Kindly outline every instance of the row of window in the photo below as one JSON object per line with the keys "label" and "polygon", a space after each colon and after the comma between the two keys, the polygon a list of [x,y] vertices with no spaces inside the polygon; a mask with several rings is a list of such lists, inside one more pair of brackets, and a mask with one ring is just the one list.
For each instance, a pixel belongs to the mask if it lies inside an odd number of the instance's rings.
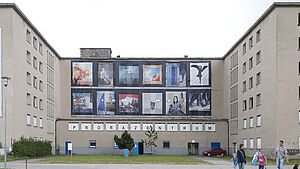
{"label": "row of window", "polygon": [[[261,83],[261,72],[258,72],[256,75],[256,85],[262,84]],[[249,89],[252,89],[253,87],[253,77],[250,77],[249,80]],[[247,81],[245,81],[247,80],[243,81],[243,91],[244,93],[247,89]]]}
{"label": "row of window", "polygon": [[[160,132],[166,131],[175,132],[179,131],[186,132],[192,131],[195,132],[199,132],[203,131],[203,124],[201,123],[195,123],[191,124],[187,123],[182,123],[178,125],[177,123],[167,123],[169,124],[161,123],[155,123],[155,125],[151,123],[143,123],[142,125],[139,123],[132,123],[131,122],[130,127],[128,123],[118,123],[118,125],[115,123],[105,123],[107,124],[101,123],[93,123],[93,130],[96,131],[105,131],[103,130],[110,131],[117,131],[115,130],[123,131],[127,130],[134,131],[146,131],[150,130],[151,127],[154,127],[155,131],[162,131]],[[92,123],[86,122],[82,122],[81,125],[81,130],[83,131],[87,131],[92,130]],[[70,122],[68,126],[68,130],[73,131],[78,131],[79,129],[79,123],[77,122]],[[206,132],[216,131],[215,124],[213,123],[204,123],[205,131],[208,131]],[[179,130],[178,128],[179,125]]]}
{"label": "row of window", "polygon": [[[262,118],[261,115],[257,115],[256,120],[256,127],[261,127],[262,122]],[[254,128],[254,117],[250,117],[249,120],[249,128]],[[247,127],[247,121],[246,117],[243,121],[243,129],[246,129]]]}
{"label": "row of window", "polygon": [[52,85],[48,84],[47,85],[47,99],[53,102],[54,102],[54,87]]}
{"label": "row of window", "polygon": [[39,99],[39,105],[38,102],[38,98],[35,96],[33,96],[33,100],[32,101],[32,97],[30,93],[27,93],[27,105],[30,105],[30,107],[32,103],[33,107],[38,108],[38,106],[40,110],[43,110],[43,100],[41,99]]}
{"label": "row of window", "polygon": [[[38,127],[38,126],[37,122],[38,118],[37,116],[33,116],[33,124],[31,124],[31,115],[29,114],[27,114],[26,119],[26,124],[29,126],[33,125],[34,127]],[[43,118],[39,118],[39,128],[43,128]]]}
{"label": "row of window", "polygon": [[[256,31],[256,43],[258,43],[261,39],[261,30],[260,29]],[[253,46],[253,37],[252,35],[249,39],[249,43],[248,47],[249,51]],[[247,51],[247,43],[246,41],[243,45],[243,56]]]}
{"label": "row of window", "polygon": [[[256,106],[260,106],[261,104],[261,94],[257,94],[256,97]],[[249,104],[248,108],[251,109],[254,107],[254,99],[255,98],[251,97],[249,99]],[[247,100],[243,100],[243,111],[246,111],[247,109]]]}
{"label": "row of window", "polygon": [[27,29],[26,34],[26,39],[29,44],[31,44],[33,41],[33,45],[34,49],[38,50],[41,55],[43,55],[43,44],[40,42],[38,42],[37,38],[31,34],[30,30]]}
{"label": "row of window", "polygon": [[[248,61],[248,69],[251,70],[254,66],[253,61],[254,63],[254,61],[253,57],[250,57]],[[256,64],[259,64],[261,61],[261,51],[258,51],[256,54]],[[247,62],[244,62],[243,65],[242,73],[245,73],[247,70]]]}
{"label": "row of window", "polygon": [[47,65],[54,70],[54,58],[53,54],[48,51],[47,52]]}
{"label": "row of window", "polygon": [[27,72],[26,75],[27,84],[32,85],[33,83],[33,87],[37,89],[39,88],[40,91],[43,91],[44,89],[44,85],[42,80],[37,80],[39,79],[35,76],[34,75],[32,80],[32,76],[30,72]]}
{"label": "row of window", "polygon": [[47,117],[55,118],[54,117],[54,104],[48,101],[47,102]]}
{"label": "row of window", "polygon": [[[257,149],[261,149],[262,147],[262,145],[261,138],[257,138],[256,141],[256,147]],[[249,149],[254,149],[254,140],[255,139],[251,138],[249,140]],[[247,145],[248,141],[245,137],[243,141],[244,145],[244,148],[248,148],[248,143]]]}
{"label": "row of window", "polygon": [[238,65],[238,51],[236,51],[231,57],[230,59],[231,67],[230,66],[231,69]]}
{"label": "row of window", "polygon": [[51,68],[47,67],[47,82],[51,84],[52,85],[54,85],[54,72]]}
{"label": "row of window", "polygon": [[32,58],[31,53],[30,51],[26,51],[26,59],[27,63],[31,65],[32,63],[32,66],[36,69],[40,71],[40,73],[43,73],[43,64],[40,60],[39,63],[37,57],[33,56]]}

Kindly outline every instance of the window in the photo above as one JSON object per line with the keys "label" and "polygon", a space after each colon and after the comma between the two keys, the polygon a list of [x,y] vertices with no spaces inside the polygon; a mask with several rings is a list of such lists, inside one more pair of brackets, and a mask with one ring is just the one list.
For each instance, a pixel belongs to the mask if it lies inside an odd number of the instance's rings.
{"label": "window", "polygon": [[40,91],[43,91],[43,81],[41,79],[39,82],[39,87]]}
{"label": "window", "polygon": [[257,118],[257,127],[260,127],[262,122],[262,120],[261,115],[258,115]]}
{"label": "window", "polygon": [[298,50],[300,50],[300,37],[298,37]]}
{"label": "window", "polygon": [[39,44],[39,52],[42,56],[43,54],[43,46],[40,42]]}
{"label": "window", "polygon": [[37,127],[37,117],[35,115],[33,118],[33,126],[36,127]]}
{"label": "window", "polygon": [[247,91],[246,90],[246,81],[244,81],[243,84],[243,92]]}
{"label": "window", "polygon": [[27,63],[31,64],[31,53],[28,51],[26,51],[26,59]]}
{"label": "window", "polygon": [[250,78],[249,79],[249,89],[253,88],[253,77],[252,77]]}
{"label": "window", "polygon": [[253,58],[252,56],[249,60],[249,70],[253,68]]}
{"label": "window", "polygon": [[37,87],[37,77],[34,76],[33,81],[33,85],[36,89]]}
{"label": "window", "polygon": [[300,13],[298,13],[298,26],[300,26]]}
{"label": "window", "polygon": [[165,149],[169,149],[170,147],[170,141],[163,141],[163,148]]}
{"label": "window", "polygon": [[257,138],[257,149],[261,149],[262,145],[261,147],[261,138]]}
{"label": "window", "polygon": [[243,129],[246,129],[247,127],[247,119],[244,119],[243,122]]}
{"label": "window", "polygon": [[37,40],[34,36],[33,38],[33,46],[36,50],[37,48]]}
{"label": "window", "polygon": [[261,39],[261,30],[259,29],[256,33],[256,43],[258,43]]}
{"label": "window", "polygon": [[27,28],[26,33],[26,39],[28,43],[31,43],[31,33]]}
{"label": "window", "polygon": [[250,50],[253,46],[253,38],[252,36],[249,40],[249,48]]}
{"label": "window", "polygon": [[43,110],[43,100],[41,98],[39,101],[39,109],[42,110]]}
{"label": "window", "polygon": [[249,141],[249,145],[250,143],[249,148],[252,149],[254,148],[254,142],[253,138],[250,138]]}
{"label": "window", "polygon": [[243,73],[247,72],[246,71],[246,62],[244,62],[243,65]]}
{"label": "window", "polygon": [[26,119],[26,125],[31,125],[31,121],[30,116],[31,115],[27,114]]}
{"label": "window", "polygon": [[245,100],[243,100],[243,111],[247,110],[247,101]]}
{"label": "window", "polygon": [[258,51],[256,54],[256,64],[259,64],[261,61],[261,51]]}
{"label": "window", "polygon": [[244,43],[243,46],[243,56],[246,52],[246,43]]}
{"label": "window", "polygon": [[261,82],[261,72],[260,72],[256,74],[256,85],[259,85]]}
{"label": "window", "polygon": [[43,119],[41,117],[39,120],[39,127],[42,128],[43,128]]}
{"label": "window", "polygon": [[253,117],[250,117],[249,124],[249,128],[253,128],[254,126],[254,121]]}
{"label": "window", "polygon": [[37,97],[35,95],[33,98],[33,106],[37,108]]}
{"label": "window", "polygon": [[244,147],[245,148],[247,148],[247,141],[246,137],[243,141]]}
{"label": "window", "polygon": [[43,66],[42,62],[39,62],[39,70],[42,74],[43,72]]}
{"label": "window", "polygon": [[249,98],[249,109],[252,109],[253,107],[253,97]]}
{"label": "window", "polygon": [[27,93],[27,105],[31,105],[31,94]]}
{"label": "window", "polygon": [[299,144],[298,142],[299,146],[298,144],[300,150],[300,136],[298,139]]}
{"label": "window", "polygon": [[96,148],[96,140],[89,140],[89,148]]}
{"label": "window", "polygon": [[256,106],[262,105],[261,104],[261,94],[257,94],[256,97]]}
{"label": "window", "polygon": [[26,76],[27,82],[27,84],[31,85],[31,73],[27,72]]}
{"label": "window", "polygon": [[299,122],[300,124],[300,109],[298,113],[299,113],[298,123]]}
{"label": "window", "polygon": [[37,68],[37,58],[35,57],[33,57],[33,66],[36,70]]}

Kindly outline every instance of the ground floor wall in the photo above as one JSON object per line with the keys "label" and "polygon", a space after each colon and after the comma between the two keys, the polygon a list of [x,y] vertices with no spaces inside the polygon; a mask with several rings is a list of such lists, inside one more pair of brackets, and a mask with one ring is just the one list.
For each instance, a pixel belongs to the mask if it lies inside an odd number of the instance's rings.
{"label": "ground floor wall", "polygon": [[[56,149],[59,149],[60,153],[64,154],[66,141],[72,142],[73,148],[73,153],[80,154],[123,154],[123,151],[119,150],[114,143],[113,137],[116,135],[120,136],[124,130],[128,130],[135,142],[141,142],[142,139],[146,139],[145,132],[151,126],[158,132],[157,147],[153,148],[152,153],[164,155],[202,155],[203,151],[209,150],[213,146],[219,146],[231,153],[231,149],[228,148],[228,128],[227,121],[223,120],[216,120],[186,119],[182,120],[174,119],[170,120],[156,119],[144,119],[140,120],[132,119],[114,119],[61,119],[56,122]],[[150,153],[150,148],[144,146],[143,153]],[[91,146],[91,142],[93,142],[93,146]]]}

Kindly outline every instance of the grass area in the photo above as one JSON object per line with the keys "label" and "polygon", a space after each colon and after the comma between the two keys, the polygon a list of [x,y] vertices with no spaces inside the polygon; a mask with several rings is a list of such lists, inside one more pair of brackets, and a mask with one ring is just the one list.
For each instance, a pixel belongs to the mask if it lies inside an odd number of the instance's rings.
{"label": "grass area", "polygon": [[[7,156],[7,160],[8,162],[11,161],[21,160],[25,160],[27,158],[25,157],[21,157]],[[4,162],[4,156],[0,156],[0,162]],[[27,159],[29,159],[28,157]]]}
{"label": "grass area", "polygon": [[[288,163],[287,163],[285,160],[284,165],[289,165],[300,164],[300,159],[290,159]],[[272,159],[267,159],[267,165],[276,165],[276,160]],[[216,158],[224,159],[230,161],[232,158],[232,156],[226,156],[222,157],[220,156],[216,156]],[[247,157],[247,164],[251,164],[252,158],[254,157]]]}
{"label": "grass area", "polygon": [[[72,159],[72,163],[75,164],[129,164],[142,164],[146,163],[151,164],[176,164],[180,165],[183,164],[187,165],[196,164],[209,164],[209,163],[199,160],[185,156],[181,156],[161,155],[144,155],[134,156],[132,155],[128,157],[126,157],[119,155],[73,155]],[[71,160],[67,158],[69,157],[67,156],[57,156],[55,157],[36,161],[35,163],[49,164],[60,163],[71,163]]]}

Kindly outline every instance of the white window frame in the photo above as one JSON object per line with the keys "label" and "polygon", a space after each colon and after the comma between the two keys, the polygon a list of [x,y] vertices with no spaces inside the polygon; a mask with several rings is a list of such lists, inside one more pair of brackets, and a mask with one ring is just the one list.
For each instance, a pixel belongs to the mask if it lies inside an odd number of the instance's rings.
{"label": "white window frame", "polygon": [[26,123],[29,127],[31,124],[31,118],[30,114],[27,114],[26,117]]}
{"label": "white window frame", "polygon": [[257,127],[261,127],[262,121],[262,117],[263,116],[259,115],[257,117]]}
{"label": "white window frame", "polygon": [[249,124],[249,128],[253,128],[254,126],[254,118],[252,117],[250,117]]}
{"label": "white window frame", "polygon": [[27,105],[31,105],[32,101],[31,98],[31,94],[29,93],[27,93],[26,97],[27,101]]}
{"label": "white window frame", "polygon": [[43,110],[43,100],[41,99],[39,99],[39,109],[42,110]]}
{"label": "white window frame", "polygon": [[243,129],[246,129],[247,127],[247,119],[243,119]]}
{"label": "white window frame", "polygon": [[39,70],[42,74],[43,72],[43,63],[41,62],[39,62]]}
{"label": "white window frame", "polygon": [[261,141],[261,138],[257,138],[257,149],[261,149],[262,148],[261,143],[262,145]]}
{"label": "white window frame", "polygon": [[32,60],[31,56],[31,52],[30,51],[26,51],[26,59],[27,63],[31,65],[31,60]]}
{"label": "white window frame", "polygon": [[243,140],[244,148],[247,148],[247,139],[245,137]]}
{"label": "white window frame", "polygon": [[35,116],[33,116],[33,126],[36,127],[37,127],[37,117]]}
{"label": "white window frame", "polygon": [[39,127],[42,128],[43,128],[43,119],[41,118],[39,118]]}
{"label": "white window frame", "polygon": [[249,140],[249,147],[250,149],[254,149],[254,140],[255,139],[251,138]]}

